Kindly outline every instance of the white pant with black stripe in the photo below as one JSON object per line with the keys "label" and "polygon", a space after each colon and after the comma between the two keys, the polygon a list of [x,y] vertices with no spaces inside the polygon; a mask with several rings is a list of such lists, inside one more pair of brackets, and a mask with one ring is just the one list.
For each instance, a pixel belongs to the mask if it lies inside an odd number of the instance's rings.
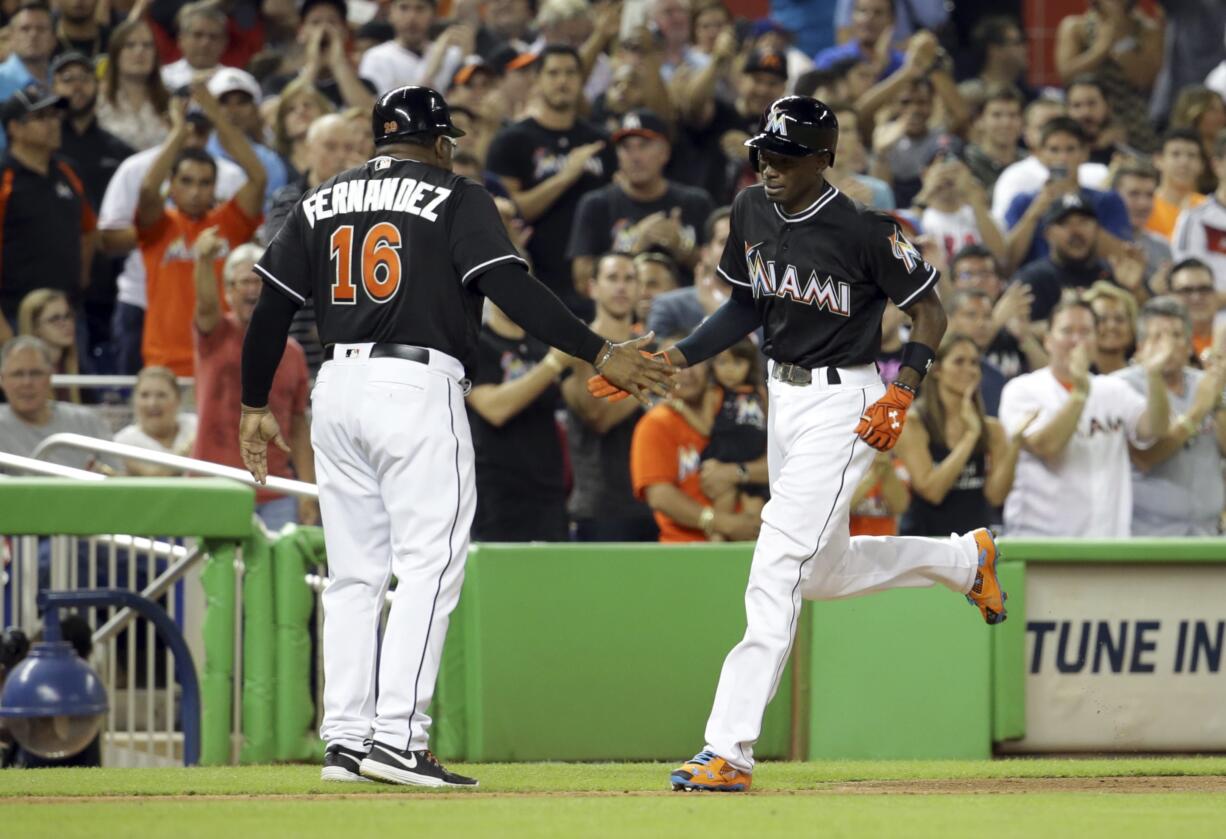
{"label": "white pant with black stripe", "polygon": [[940,539],[909,537],[849,537],[850,496],[872,462],[875,451],[853,433],[865,408],[882,396],[885,391],[874,365],[839,369],[841,385],[828,385],[825,367],[814,371],[813,384],[800,386],[769,380],[768,450],[771,496],[764,509],[745,597],[747,629],[743,639],[726,657],[705,735],[708,749],[744,771],[753,770],[753,746],[759,736],[765,708],[776,692],[795,636],[802,599],[834,599],[900,587],[926,587],[938,582],[961,594],[970,590],[977,564],[977,549],[971,536]]}
{"label": "white pant with black stripe", "polygon": [[[320,732],[323,740],[359,750],[370,737],[396,748],[426,749],[430,719],[425,712],[432,699],[449,619],[461,591],[475,503],[474,456],[463,396],[463,367],[457,360],[432,350],[429,365],[393,358],[368,358],[370,344],[336,345],[333,359],[323,364],[312,394],[312,436],[330,578],[323,595],[324,714]],[[397,583],[380,653],[377,640],[382,605],[393,577]]]}

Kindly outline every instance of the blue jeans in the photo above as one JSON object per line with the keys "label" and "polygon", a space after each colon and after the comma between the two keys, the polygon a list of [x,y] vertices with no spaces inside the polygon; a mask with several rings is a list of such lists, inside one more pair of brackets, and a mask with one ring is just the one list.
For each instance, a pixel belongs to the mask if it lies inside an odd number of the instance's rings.
{"label": "blue jeans", "polygon": [[116,302],[112,322],[112,342],[114,350],[116,373],[123,375],[133,375],[139,372],[143,365],[141,352],[145,310],[137,306],[121,302]]}
{"label": "blue jeans", "polygon": [[255,511],[268,530],[273,533],[278,533],[287,523],[297,523],[298,515],[298,499],[293,496],[284,496],[257,505]]}

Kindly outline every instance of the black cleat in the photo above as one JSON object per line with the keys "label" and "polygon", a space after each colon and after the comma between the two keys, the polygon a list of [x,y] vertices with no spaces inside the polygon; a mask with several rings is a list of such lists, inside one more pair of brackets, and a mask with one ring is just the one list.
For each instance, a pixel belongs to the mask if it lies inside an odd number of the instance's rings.
{"label": "black cleat", "polygon": [[360,774],[360,764],[368,753],[346,748],[339,744],[331,744],[326,749],[321,777],[325,781],[358,782],[366,783],[370,782]]}
{"label": "black cleat", "polygon": [[478,787],[478,781],[449,771],[443,767],[430,750],[397,750],[375,740],[368,755],[360,763],[360,773],[366,778],[397,784],[436,787]]}

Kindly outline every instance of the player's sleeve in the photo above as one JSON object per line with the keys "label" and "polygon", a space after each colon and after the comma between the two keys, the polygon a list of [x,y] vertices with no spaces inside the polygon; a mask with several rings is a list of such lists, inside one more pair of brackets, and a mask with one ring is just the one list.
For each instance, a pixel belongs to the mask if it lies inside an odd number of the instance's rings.
{"label": "player's sleeve", "polygon": [[917,248],[906,238],[899,225],[888,214],[868,213],[862,216],[862,249],[865,271],[900,309],[905,309],[926,292],[936,287],[940,273],[925,261]]}
{"label": "player's sleeve", "polygon": [[721,277],[733,286],[733,296],[742,301],[752,301],[752,290],[747,255],[750,244],[742,238],[740,217],[743,210],[742,192],[734,202],[732,212],[729,219],[729,234],[722,254],[716,270]]}
{"label": "player's sleeve", "polygon": [[665,413],[669,409],[662,407],[656,407],[647,412],[635,426],[630,451],[630,467],[633,492],[637,499],[644,500],[647,488],[656,484],[678,484],[678,460]]}
{"label": "player's sleeve", "polygon": [[278,232],[254,268],[268,286],[274,288],[300,306],[312,295],[309,278],[310,277],[304,215],[299,204]]}
{"label": "player's sleeve", "polygon": [[449,230],[449,246],[454,268],[462,284],[466,285],[494,266],[509,263],[518,263],[527,268],[527,263],[518,253],[506,232],[502,219],[489,193],[479,185],[469,184],[459,192],[458,199],[452,206]]}

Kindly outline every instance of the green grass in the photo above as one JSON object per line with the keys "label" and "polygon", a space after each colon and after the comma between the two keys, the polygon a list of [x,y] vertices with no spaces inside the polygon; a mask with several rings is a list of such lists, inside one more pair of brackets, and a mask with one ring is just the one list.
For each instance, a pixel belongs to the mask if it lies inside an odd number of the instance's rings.
{"label": "green grass", "polygon": [[767,795],[666,794],[668,764],[456,764],[454,768],[481,778],[479,794],[377,785],[322,784],[316,766],[168,769],[45,770],[0,772],[0,835],[18,837],[223,837],[435,837],[683,837],[716,835],[745,839],[760,837],[915,837],[1078,837],[1082,839],[1142,839],[1222,836],[1226,817],[1226,795],[1174,792],[1127,794],[1046,791],[1022,794],[842,794],[831,789],[836,784],[859,781],[970,779],[1226,776],[1226,758],[1130,759],[772,763],[760,764],[754,787]]}

